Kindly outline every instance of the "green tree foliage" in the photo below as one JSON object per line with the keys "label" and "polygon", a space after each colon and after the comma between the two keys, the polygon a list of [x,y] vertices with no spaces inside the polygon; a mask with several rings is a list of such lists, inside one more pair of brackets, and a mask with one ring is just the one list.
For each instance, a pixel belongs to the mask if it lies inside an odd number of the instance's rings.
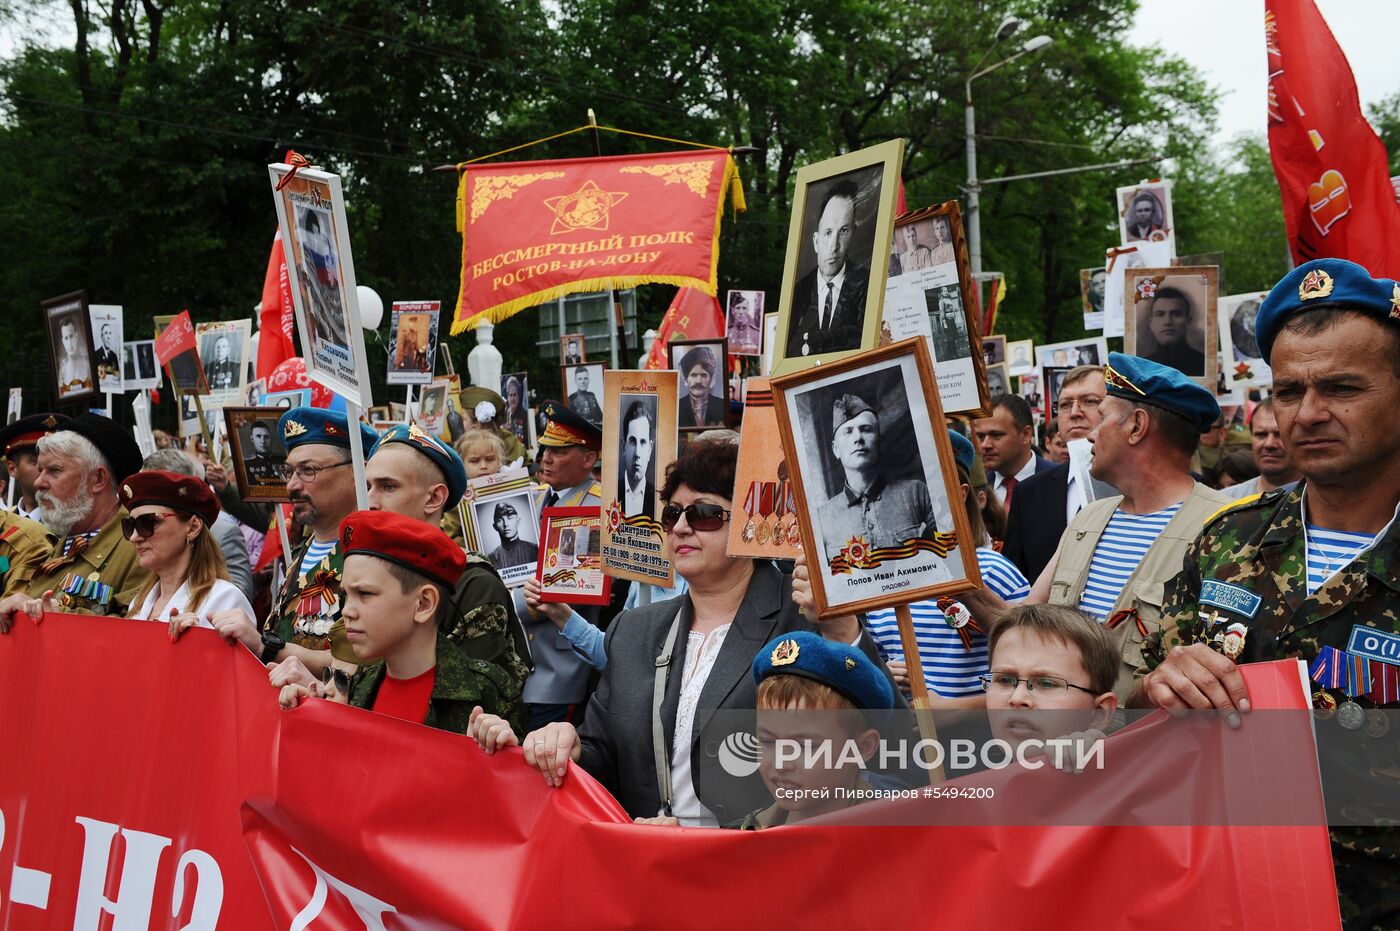
{"label": "green tree foliage", "polygon": [[[1069,338],[1079,333],[1078,269],[1096,265],[1117,237],[1113,187],[1151,176],[1175,176],[1182,251],[1227,249],[1247,281],[1263,280],[1283,241],[1266,237],[1268,199],[1205,156],[1216,94],[1180,59],[1125,44],[1135,0],[1014,0],[1006,4],[945,0],[716,0],[701,7],[672,0],[429,0],[413,5],[351,0],[307,7],[259,0],[106,0],[34,1],[0,9],[25,44],[0,66],[0,236],[0,296],[9,325],[0,329],[0,363],[35,405],[48,393],[38,300],[84,286],[96,301],[124,304],[133,333],[152,315],[190,308],[198,319],[247,317],[258,299],[275,220],[265,167],[292,147],[345,177],[358,277],[388,300],[437,297],[450,309],[457,285],[459,241],[453,230],[453,178],[428,168],[513,146],[581,124],[592,107],[601,123],[668,137],[754,148],[740,160],[751,210],[724,227],[719,286],[762,288],[778,301],[794,176],[799,166],[895,137],[909,140],[904,178],[910,208],[961,197],[964,184],[963,82],[989,48],[1002,14],[1026,18],[1030,27],[991,52],[994,63],[1031,35],[1050,34],[1054,44],[975,83],[982,179],[1153,156],[1163,159],[1140,167],[983,187],[984,267],[1005,272],[1011,285],[1000,328],[1014,338]],[[497,342],[512,364],[536,363],[534,317],[526,313],[497,329]],[[593,141],[583,133],[515,154],[512,159],[592,155]],[[671,296],[671,288],[641,289],[642,328],[655,323]],[[603,133],[605,153],[656,149],[666,144]],[[1259,225],[1239,228],[1234,213],[1257,208]],[[452,341],[459,366],[471,344],[470,336]]]}

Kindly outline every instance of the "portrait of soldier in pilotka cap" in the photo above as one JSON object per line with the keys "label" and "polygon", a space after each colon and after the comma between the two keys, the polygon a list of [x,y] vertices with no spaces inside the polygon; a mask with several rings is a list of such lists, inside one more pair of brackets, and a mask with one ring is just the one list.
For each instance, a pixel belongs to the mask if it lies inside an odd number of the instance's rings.
{"label": "portrait of soldier in pilotka cap", "polygon": [[936,585],[977,576],[965,513],[952,507],[960,488],[937,396],[926,340],[911,340],[774,381],[774,398],[790,470],[795,459],[799,511],[806,516],[803,527],[814,586],[824,588],[824,604],[849,606],[900,593],[896,603]]}

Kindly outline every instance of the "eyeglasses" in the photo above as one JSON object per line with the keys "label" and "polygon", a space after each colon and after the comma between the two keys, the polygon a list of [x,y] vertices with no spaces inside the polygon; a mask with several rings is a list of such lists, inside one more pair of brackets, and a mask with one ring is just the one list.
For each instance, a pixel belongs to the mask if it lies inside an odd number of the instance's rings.
{"label": "eyeglasses", "polygon": [[1086,413],[1090,413],[1097,410],[1103,402],[1104,398],[1094,397],[1088,397],[1081,399],[1073,399],[1061,397],[1058,403],[1059,408],[1063,410],[1070,410],[1079,409]]}
{"label": "eyeglasses", "polygon": [[333,689],[340,695],[349,697],[350,675],[343,670],[332,666],[328,666],[321,672],[321,682],[324,690]]}
{"label": "eyeglasses", "polygon": [[141,539],[146,539],[153,535],[158,524],[171,517],[178,516],[173,512],[157,512],[144,514],[136,517],[125,517],[121,519],[121,525],[124,537],[129,538],[134,534]]}
{"label": "eyeglasses", "polygon": [[277,472],[285,482],[295,474],[303,483],[313,483],[321,472],[351,464],[352,460],[347,460],[326,466],[304,465],[294,467],[288,464],[283,464],[277,467]]}
{"label": "eyeglasses", "polygon": [[1091,689],[1075,685],[1060,677],[1048,676],[1034,676],[1026,678],[1020,678],[1010,673],[990,673],[979,676],[984,691],[999,693],[1013,692],[1019,683],[1025,683],[1029,692],[1045,692],[1048,696],[1067,689],[1075,689],[1091,694],[1097,694]]}
{"label": "eyeglasses", "polygon": [[672,504],[668,505],[663,509],[660,520],[663,531],[671,532],[683,514],[691,530],[699,532],[718,531],[730,517],[732,512],[714,504],[704,503],[697,503],[683,507]]}

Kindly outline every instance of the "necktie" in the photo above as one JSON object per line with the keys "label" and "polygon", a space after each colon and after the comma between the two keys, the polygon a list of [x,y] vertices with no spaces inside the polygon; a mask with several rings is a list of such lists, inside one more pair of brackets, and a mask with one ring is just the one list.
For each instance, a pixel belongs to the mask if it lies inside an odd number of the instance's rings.
{"label": "necktie", "polygon": [[544,498],[542,508],[549,508],[555,506],[559,499],[559,496],[552,488]]}
{"label": "necktie", "polygon": [[825,330],[830,324],[832,313],[832,309],[834,286],[834,281],[828,283],[828,288],[824,303],[823,314],[821,324],[821,329]]}
{"label": "necktie", "polygon": [[1018,483],[1018,479],[1014,476],[1003,479],[1003,487],[1005,494],[1003,505],[1004,510],[1009,514],[1014,489]]}

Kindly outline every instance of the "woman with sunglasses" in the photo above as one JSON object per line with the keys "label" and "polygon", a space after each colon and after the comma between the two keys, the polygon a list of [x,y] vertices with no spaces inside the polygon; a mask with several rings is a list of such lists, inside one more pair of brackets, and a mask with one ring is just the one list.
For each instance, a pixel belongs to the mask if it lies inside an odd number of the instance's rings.
{"label": "woman with sunglasses", "polygon": [[135,599],[129,617],[170,623],[172,638],[191,626],[212,627],[207,617],[214,612],[237,608],[253,619],[253,609],[241,591],[230,581],[221,550],[210,530],[221,509],[212,488],[196,477],[163,471],[144,471],[128,477],[119,489],[122,504],[130,513],[121,520],[125,536],[134,543],[140,565],[150,574],[151,580]]}
{"label": "woman with sunglasses", "polygon": [[[502,719],[474,712],[471,734],[488,754],[504,746],[522,746],[527,764],[539,769],[550,786],[561,786],[569,761],[577,763],[603,784],[635,819],[649,823],[713,826],[734,821],[770,801],[757,773],[741,778],[729,774],[719,762],[720,747],[734,732],[751,727],[756,691],[750,668],[759,649],[784,632],[819,629],[805,619],[793,599],[792,582],[772,561],[728,556],[726,550],[738,447],[727,441],[695,440],[666,471],[661,521],[677,573],[688,582],[688,591],[680,597],[623,612],[609,626],[606,644],[607,663],[579,731],[568,723],[551,723],[518,740]],[[821,623],[822,635],[850,644],[860,637],[862,648],[873,657],[875,649],[853,616]]]}

